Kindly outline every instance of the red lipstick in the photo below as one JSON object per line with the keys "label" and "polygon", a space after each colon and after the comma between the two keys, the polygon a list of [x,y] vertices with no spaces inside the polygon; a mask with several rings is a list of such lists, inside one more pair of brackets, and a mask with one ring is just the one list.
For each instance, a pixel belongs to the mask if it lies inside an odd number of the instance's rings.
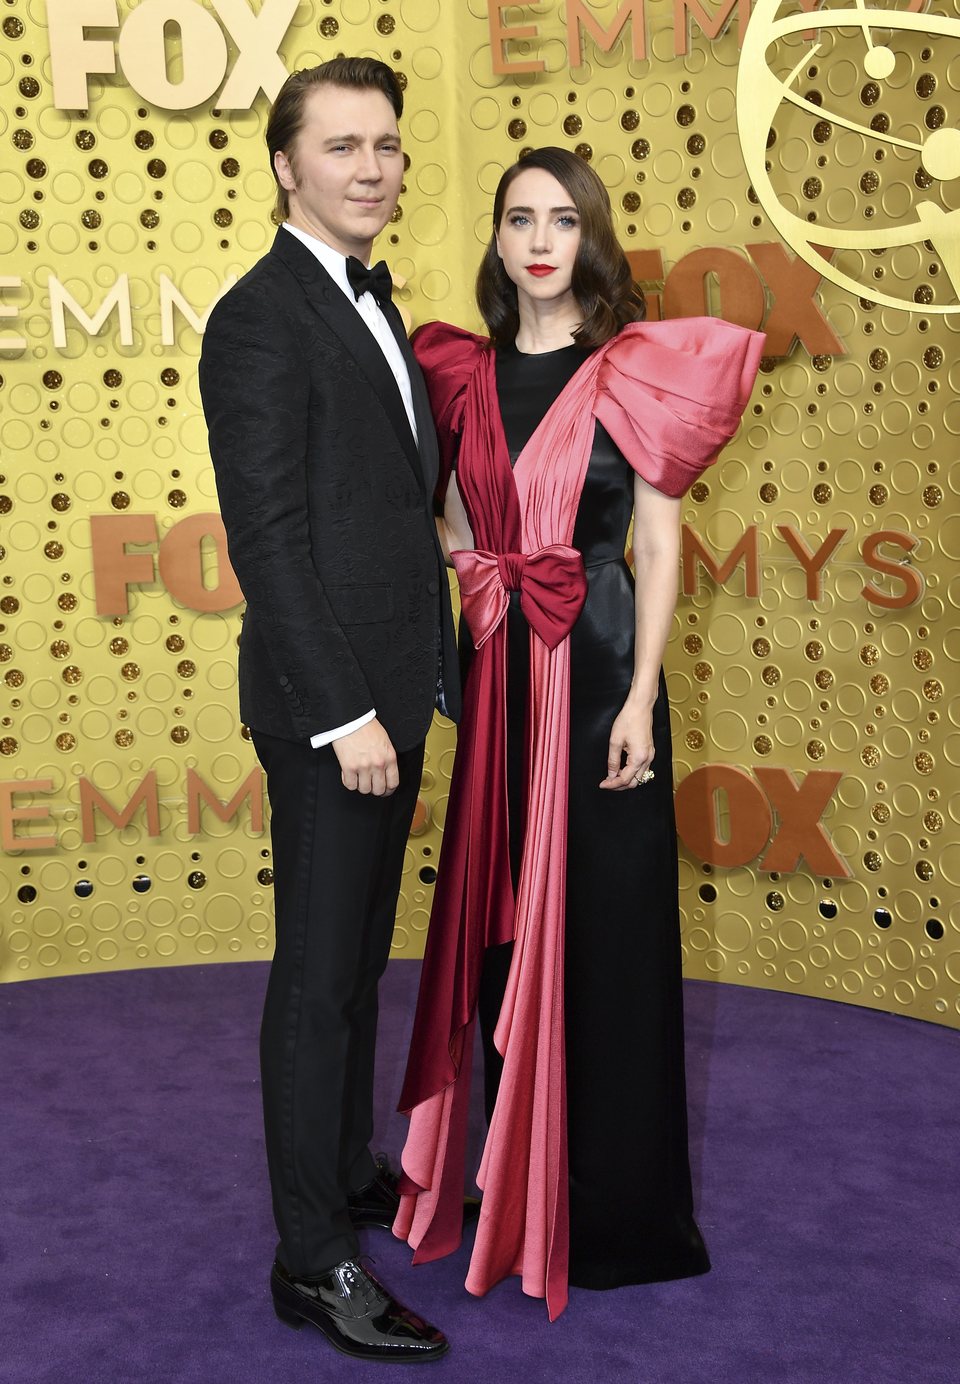
{"label": "red lipstick", "polygon": [[544,277],[555,272],[556,267],[544,264],[533,264],[525,267],[527,272],[537,277]]}

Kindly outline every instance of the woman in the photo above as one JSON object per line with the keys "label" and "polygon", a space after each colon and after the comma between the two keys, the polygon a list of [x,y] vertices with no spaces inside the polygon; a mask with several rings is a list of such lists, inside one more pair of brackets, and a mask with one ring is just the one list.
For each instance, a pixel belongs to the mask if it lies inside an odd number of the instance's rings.
{"label": "woman", "polygon": [[[734,432],[755,376],[763,337],[709,318],[645,325],[601,180],[576,155],[551,147],[530,153],[505,173],[495,197],[494,233],[478,275],[478,303],[490,330],[490,342],[440,323],[423,328],[416,341],[450,474],[441,525],[460,583],[463,618],[473,645],[431,927],[401,1108],[412,1113],[396,1233],[413,1244],[422,1262],[459,1245],[473,1024],[478,1005],[484,1030],[489,1130],[477,1179],[483,1198],[467,1288],[479,1295],[508,1274],[521,1274],[525,1292],[546,1298],[551,1320],[566,1306],[568,1284],[604,1288],[703,1273],[710,1264],[693,1216],[687,1149],[676,866],[668,705],[660,666],[676,600],[680,496]],[[635,585],[623,555],[632,514]]]}

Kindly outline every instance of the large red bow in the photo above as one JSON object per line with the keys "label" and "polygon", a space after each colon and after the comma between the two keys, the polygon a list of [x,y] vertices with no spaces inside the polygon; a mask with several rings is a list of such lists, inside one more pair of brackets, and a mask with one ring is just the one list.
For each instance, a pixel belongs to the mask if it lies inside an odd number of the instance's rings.
{"label": "large red bow", "polygon": [[531,554],[508,553],[499,555],[481,550],[457,550],[450,555],[458,576],[462,610],[477,649],[483,645],[503,620],[509,607],[509,591],[519,591],[521,609],[529,625],[550,650],[555,649],[577,621],[587,593],[587,580],[581,553],[574,548],[554,543]]}

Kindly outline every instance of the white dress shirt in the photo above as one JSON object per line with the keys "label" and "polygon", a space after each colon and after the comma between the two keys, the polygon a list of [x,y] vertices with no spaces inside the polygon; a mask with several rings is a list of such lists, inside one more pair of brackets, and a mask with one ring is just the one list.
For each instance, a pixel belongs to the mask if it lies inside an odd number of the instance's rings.
{"label": "white dress shirt", "polygon": [[[303,243],[312,253],[355,308],[378,344],[396,380],[414,438],[418,439],[412,393],[408,370],[398,343],[373,293],[365,292],[357,299],[347,277],[345,256],[319,239],[284,221],[283,228]],[[319,748],[351,733],[374,719],[377,713],[374,708],[363,715],[341,726],[311,736],[312,747]]]}

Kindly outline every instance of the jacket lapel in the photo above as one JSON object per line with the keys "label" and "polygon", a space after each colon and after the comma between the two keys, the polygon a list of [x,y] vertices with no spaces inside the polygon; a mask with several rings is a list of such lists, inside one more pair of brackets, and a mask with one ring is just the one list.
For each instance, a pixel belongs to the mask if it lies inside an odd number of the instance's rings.
{"label": "jacket lapel", "polygon": [[[280,228],[271,251],[278,254],[300,281],[311,305],[334,332],[360,367],[381,404],[402,446],[408,461],[421,485],[425,484],[424,469],[395,377],[374,337],[355,309],[310,251],[292,235]],[[420,408],[416,406],[418,429],[421,424]],[[413,357],[408,347],[404,357]]]}
{"label": "jacket lapel", "polygon": [[410,344],[400,314],[392,302],[383,307],[384,314],[397,341],[407,367],[410,382],[419,446],[419,457],[424,482],[428,494],[432,494],[436,486],[439,469],[439,454],[436,430],[424,377]]}

